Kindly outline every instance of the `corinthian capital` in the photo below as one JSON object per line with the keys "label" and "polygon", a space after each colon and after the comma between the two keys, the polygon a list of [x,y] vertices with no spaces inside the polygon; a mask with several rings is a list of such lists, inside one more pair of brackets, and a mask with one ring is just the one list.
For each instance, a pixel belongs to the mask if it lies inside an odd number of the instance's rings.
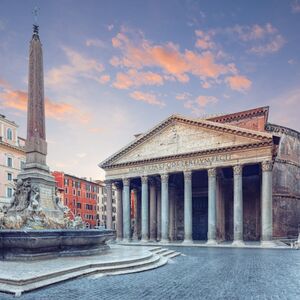
{"label": "corinthian capital", "polygon": [[187,180],[191,180],[192,176],[192,172],[190,171],[184,171],[184,179]]}
{"label": "corinthian capital", "polygon": [[273,161],[263,161],[262,164],[262,170],[263,172],[268,171],[272,171],[273,167]]}
{"label": "corinthian capital", "polygon": [[215,177],[216,175],[216,168],[211,168],[209,169],[208,170],[208,176],[211,177]]}
{"label": "corinthian capital", "polygon": [[123,186],[129,186],[130,184],[130,179],[128,178],[123,178]]}
{"label": "corinthian capital", "polygon": [[169,183],[168,182],[169,175],[167,174],[161,174],[161,182],[165,183]]}
{"label": "corinthian capital", "polygon": [[142,184],[147,184],[148,182],[148,176],[141,176],[141,180]]}
{"label": "corinthian capital", "polygon": [[233,171],[234,175],[242,175],[242,165],[236,165],[233,167]]}

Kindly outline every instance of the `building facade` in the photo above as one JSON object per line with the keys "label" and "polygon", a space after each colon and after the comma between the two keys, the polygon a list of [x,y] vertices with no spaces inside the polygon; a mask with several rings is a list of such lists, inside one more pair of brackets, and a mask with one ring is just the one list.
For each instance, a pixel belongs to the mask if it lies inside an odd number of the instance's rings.
{"label": "building facade", "polygon": [[96,182],[83,178],[79,178],[75,176],[63,173],[64,172],[55,171],[51,173],[55,178],[57,188],[60,196],[65,206],[66,206],[70,209],[71,217],[80,216],[85,223],[86,223],[87,227],[94,228],[98,225],[97,222],[97,205],[99,201],[100,197],[100,190],[101,186]]}
{"label": "building facade", "polygon": [[25,140],[19,137],[18,136],[18,125],[12,121],[8,120],[4,115],[0,115],[0,207],[9,203],[13,193],[13,186],[14,188],[13,180],[16,179],[18,174],[19,174],[25,163]]}
{"label": "building facade", "polygon": [[[104,181],[96,181],[99,185],[100,186],[99,199],[97,207],[97,225],[100,226],[107,228],[107,191],[107,187]],[[111,228],[115,230],[116,230],[116,212],[117,214],[116,207],[116,188],[114,184],[112,184],[111,187],[108,184],[108,188],[111,188],[111,193],[112,209],[112,224]]]}
{"label": "building facade", "polygon": [[[236,245],[241,245],[245,241],[261,241],[262,245],[272,244],[273,239],[297,237],[300,217],[300,134],[293,130],[268,123],[269,107],[262,107],[250,110],[207,119],[195,119],[174,115],[169,117],[100,164],[106,172],[108,182],[117,186],[117,238],[122,239],[137,239],[158,241],[181,240],[187,244],[195,240],[206,240],[209,245],[224,241],[231,241]],[[107,217],[109,225],[111,217],[110,195],[107,195]]]}

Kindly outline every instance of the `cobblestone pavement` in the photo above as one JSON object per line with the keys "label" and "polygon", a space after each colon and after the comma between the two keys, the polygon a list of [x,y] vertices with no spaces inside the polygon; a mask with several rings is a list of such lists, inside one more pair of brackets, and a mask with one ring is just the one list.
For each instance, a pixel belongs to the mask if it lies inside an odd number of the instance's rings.
{"label": "cobblestone pavement", "polygon": [[[206,248],[173,248],[185,254],[174,259],[164,267],[147,272],[115,276],[109,276],[97,278],[85,277],[54,285],[23,295],[20,300],[49,299],[120,299],[124,300],[131,299],[232,299],[300,299],[300,251],[292,250],[242,249]],[[13,296],[0,293],[0,299],[13,299]]]}

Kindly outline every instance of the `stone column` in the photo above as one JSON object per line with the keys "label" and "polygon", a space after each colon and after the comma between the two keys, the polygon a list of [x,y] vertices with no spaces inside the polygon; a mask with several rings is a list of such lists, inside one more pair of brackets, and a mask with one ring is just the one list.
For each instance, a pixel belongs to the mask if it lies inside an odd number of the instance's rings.
{"label": "stone column", "polygon": [[108,229],[112,229],[112,183],[110,180],[106,180],[108,181],[105,181],[106,187],[107,196],[106,207],[106,228]]}
{"label": "stone column", "polygon": [[157,190],[157,240],[160,240],[161,238],[161,187],[159,183],[157,183],[156,192]]}
{"label": "stone column", "polygon": [[191,243],[192,241],[192,172],[190,171],[185,171],[184,174],[184,243]]}
{"label": "stone column", "polygon": [[118,241],[122,240],[123,236],[123,216],[122,197],[122,188],[120,183],[116,183],[116,197],[117,215],[117,233],[116,231]]}
{"label": "stone column", "polygon": [[134,240],[138,240],[138,218],[137,201],[137,190],[135,187],[132,191],[133,195],[134,209],[134,221],[133,238]]}
{"label": "stone column", "polygon": [[272,177],[273,161],[263,161],[262,164],[262,184],[261,215],[261,229],[262,227],[261,236],[261,244],[264,246],[271,244],[272,240],[273,231],[272,214]]}
{"label": "stone column", "polygon": [[169,237],[171,241],[175,239],[175,187],[174,185],[170,185],[169,190],[169,228]]}
{"label": "stone column", "polygon": [[234,238],[233,245],[240,246],[238,245],[243,245],[243,198],[242,177],[242,167],[241,165],[237,165],[233,167],[234,179],[234,209],[233,213],[234,217]]}
{"label": "stone column", "polygon": [[216,192],[216,168],[210,168],[212,169],[208,169],[208,229],[207,240],[207,244],[216,244]]}
{"label": "stone column", "polygon": [[157,214],[156,207],[157,209],[156,196],[156,183],[154,179],[151,179],[150,182],[150,240],[152,241],[156,241],[157,225]]}
{"label": "stone column", "polygon": [[131,225],[130,206],[130,180],[129,178],[125,178],[124,180],[123,178],[123,239],[126,241],[130,241],[131,237]]}
{"label": "stone column", "polygon": [[149,237],[149,212],[148,205],[149,207],[148,200],[148,178],[147,176],[143,176],[141,177],[142,187],[142,241],[148,241]]}
{"label": "stone column", "polygon": [[161,174],[161,242],[168,242],[169,224],[169,198],[168,183],[169,175],[167,174]]}

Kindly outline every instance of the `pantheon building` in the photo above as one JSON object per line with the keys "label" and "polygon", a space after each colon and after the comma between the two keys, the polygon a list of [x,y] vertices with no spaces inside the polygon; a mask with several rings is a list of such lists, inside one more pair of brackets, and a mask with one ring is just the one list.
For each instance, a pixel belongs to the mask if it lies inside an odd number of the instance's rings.
{"label": "pantheon building", "polygon": [[189,243],[196,241],[204,241],[208,244],[215,244],[230,240],[235,246],[243,245],[244,241],[261,241],[262,246],[272,244],[274,240],[293,238],[297,236],[300,223],[300,132],[268,122],[269,107],[261,107],[255,109],[204,119],[191,118],[178,115],[172,115],[145,133],[136,136],[133,141],[98,165],[106,171],[107,197],[107,227],[110,228],[112,223],[112,184],[117,187],[117,239],[124,240],[159,241],[163,242],[174,241]]}

